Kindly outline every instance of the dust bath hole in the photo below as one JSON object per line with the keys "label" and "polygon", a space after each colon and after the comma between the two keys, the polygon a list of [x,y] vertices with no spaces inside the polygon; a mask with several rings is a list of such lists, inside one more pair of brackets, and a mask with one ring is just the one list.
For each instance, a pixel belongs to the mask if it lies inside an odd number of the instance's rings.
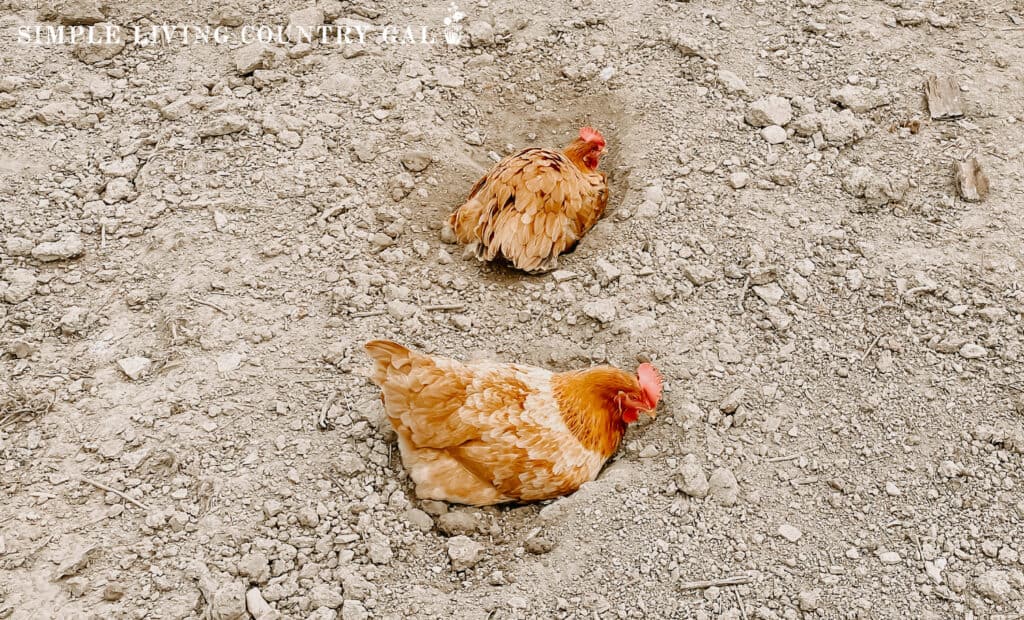
{"label": "dust bath hole", "polygon": [[[617,98],[608,94],[580,96],[571,93],[563,97],[552,97],[528,106],[501,107],[497,102],[475,125],[486,140],[482,146],[467,145],[461,135],[449,135],[449,144],[439,145],[445,155],[437,170],[438,186],[416,209],[415,221],[436,235],[443,223],[454,210],[465,201],[474,183],[496,163],[488,155],[492,150],[503,157],[511,153],[506,145],[512,145],[512,153],[531,147],[562,149],[577,137],[580,127],[590,125],[600,130],[608,143],[599,168],[607,174],[610,196],[604,219],[615,213],[630,189],[631,163],[639,147],[632,138],[635,134],[631,129],[635,123]],[[506,271],[496,264],[499,272]],[[586,238],[579,244],[586,245]]]}

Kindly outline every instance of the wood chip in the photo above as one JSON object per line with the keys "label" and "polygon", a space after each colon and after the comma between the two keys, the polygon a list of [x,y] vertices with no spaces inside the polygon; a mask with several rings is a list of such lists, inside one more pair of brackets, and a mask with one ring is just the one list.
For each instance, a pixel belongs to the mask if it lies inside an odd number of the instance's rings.
{"label": "wood chip", "polygon": [[948,76],[940,77],[933,75],[928,78],[925,87],[930,115],[932,119],[941,120],[960,118],[964,116],[964,108],[959,85],[954,77]]}
{"label": "wood chip", "polygon": [[989,190],[989,181],[976,158],[972,158],[965,161],[955,163],[955,174],[957,191],[963,200],[970,202],[980,202],[987,197]]}

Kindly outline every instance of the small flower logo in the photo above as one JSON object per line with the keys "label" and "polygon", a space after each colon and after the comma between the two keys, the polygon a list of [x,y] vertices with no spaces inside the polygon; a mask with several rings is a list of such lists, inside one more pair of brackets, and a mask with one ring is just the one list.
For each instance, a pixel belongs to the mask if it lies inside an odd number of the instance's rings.
{"label": "small flower logo", "polygon": [[459,11],[456,4],[453,2],[449,5],[448,14],[444,19],[444,37],[448,45],[455,46],[461,42],[462,36],[462,25],[459,23],[465,18],[465,14]]}

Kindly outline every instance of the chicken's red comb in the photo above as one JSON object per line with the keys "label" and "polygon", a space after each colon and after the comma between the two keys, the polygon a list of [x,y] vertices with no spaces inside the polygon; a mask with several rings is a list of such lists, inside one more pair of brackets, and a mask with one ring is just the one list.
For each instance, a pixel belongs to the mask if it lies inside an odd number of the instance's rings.
{"label": "chicken's red comb", "polygon": [[579,137],[586,142],[591,143],[603,148],[606,143],[604,138],[601,133],[592,127],[588,126],[580,128]]}
{"label": "chicken's red comb", "polygon": [[638,381],[650,402],[653,408],[659,402],[663,384],[661,376],[652,364],[648,363],[643,363],[638,367],[637,372]]}

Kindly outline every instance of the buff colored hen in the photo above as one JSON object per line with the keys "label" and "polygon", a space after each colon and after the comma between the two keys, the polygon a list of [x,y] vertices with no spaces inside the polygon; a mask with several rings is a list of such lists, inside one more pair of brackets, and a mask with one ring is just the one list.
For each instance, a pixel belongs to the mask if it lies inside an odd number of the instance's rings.
{"label": "buff colored hen", "polygon": [[576,243],[597,223],[606,208],[609,193],[605,174],[597,170],[599,160],[605,149],[605,138],[593,128],[583,127],[577,138],[564,151],[530,148],[501,160],[474,185],[467,200],[450,217],[447,223],[456,240],[472,249],[480,260],[489,261],[502,257],[522,271],[537,273],[555,269],[559,255],[575,248]]}
{"label": "buff colored hen", "polygon": [[635,422],[642,411],[653,417],[662,389],[661,378],[651,364],[641,364],[634,375],[609,366],[559,373],[524,365],[487,362],[469,363],[417,353],[393,342],[375,339],[364,346],[374,363],[372,379],[381,389],[385,411],[397,434],[402,461],[416,485],[417,497],[480,506],[502,503],[543,500],[568,494],[597,476],[605,462],[615,453],[629,423]]}

